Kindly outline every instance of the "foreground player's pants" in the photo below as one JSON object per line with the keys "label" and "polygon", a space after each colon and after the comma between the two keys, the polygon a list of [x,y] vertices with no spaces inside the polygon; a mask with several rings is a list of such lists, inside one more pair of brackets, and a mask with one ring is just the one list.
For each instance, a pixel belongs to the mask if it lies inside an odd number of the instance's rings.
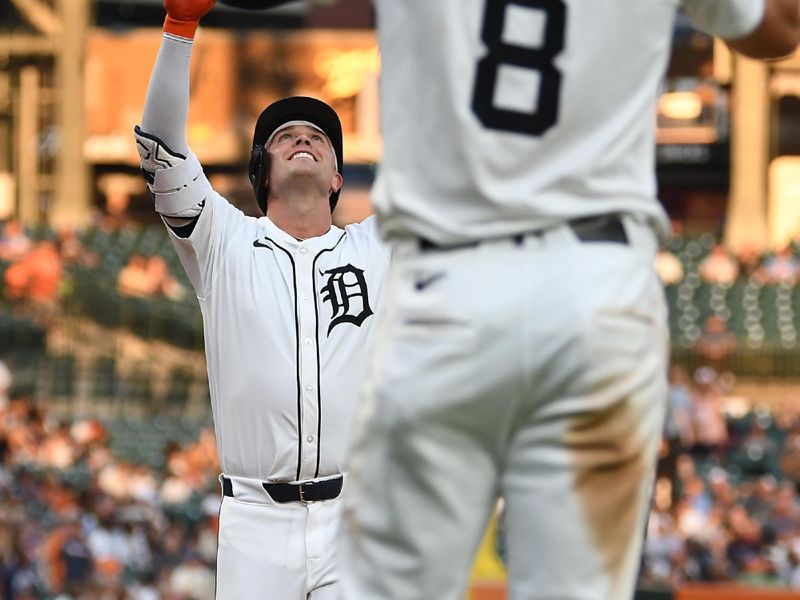
{"label": "foreground player's pants", "polygon": [[365,403],[351,465],[345,517],[346,534],[340,556],[341,584],[346,600],[463,600],[470,566],[498,493],[506,497],[510,600],[630,600],[637,571],[654,465],[666,401],[667,330],[664,294],[653,268],[656,240],[647,226],[625,219],[629,243],[581,242],[567,225],[518,241],[487,242],[472,248],[427,252],[400,243],[395,249],[388,304],[384,305],[373,372],[366,386]]}
{"label": "foreground player's pants", "polygon": [[216,600],[337,600],[336,547],[340,538],[340,499],[304,504],[296,502],[281,504],[275,503],[264,490],[260,481],[241,478],[232,478],[234,497],[223,497],[220,513],[218,544]]}

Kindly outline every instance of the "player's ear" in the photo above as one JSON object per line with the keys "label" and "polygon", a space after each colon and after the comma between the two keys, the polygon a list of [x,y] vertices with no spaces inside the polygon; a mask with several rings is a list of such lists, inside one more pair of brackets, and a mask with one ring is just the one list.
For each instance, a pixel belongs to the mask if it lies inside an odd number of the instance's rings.
{"label": "player's ear", "polygon": [[331,189],[331,193],[338,192],[341,188],[343,184],[343,176],[339,172],[335,172],[333,178]]}

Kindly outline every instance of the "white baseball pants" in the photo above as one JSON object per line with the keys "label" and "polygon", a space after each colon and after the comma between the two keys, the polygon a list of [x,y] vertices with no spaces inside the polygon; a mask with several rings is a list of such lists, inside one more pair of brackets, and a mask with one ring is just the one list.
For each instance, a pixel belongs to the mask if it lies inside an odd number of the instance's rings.
{"label": "white baseball pants", "polygon": [[336,499],[305,504],[297,502],[280,504],[273,501],[257,480],[229,476],[232,482],[234,497],[223,496],[220,512],[217,565],[216,600],[337,600],[336,555],[340,536],[341,495]]}
{"label": "white baseball pants", "polygon": [[346,600],[464,600],[468,572],[497,495],[505,496],[509,561],[509,600],[629,600],[633,593],[665,405],[668,340],[664,294],[653,267],[657,243],[649,227],[626,216],[623,220],[629,242],[581,242],[568,225],[517,240],[492,241],[466,248],[426,252],[415,242],[397,243],[387,302],[382,311],[374,367],[366,386],[365,401],[349,472],[340,583]]}

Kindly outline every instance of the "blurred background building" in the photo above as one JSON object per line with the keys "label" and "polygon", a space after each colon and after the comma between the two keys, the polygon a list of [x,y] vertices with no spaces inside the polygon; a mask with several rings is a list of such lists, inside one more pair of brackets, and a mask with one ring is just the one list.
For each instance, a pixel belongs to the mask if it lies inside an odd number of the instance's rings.
{"label": "blurred background building", "polygon": [[[0,0],[0,598],[212,598],[218,494],[199,309],[140,178],[132,131],[141,116],[149,74],[158,49],[163,11],[160,0]],[[640,598],[758,598],[768,586],[775,598],[800,598],[800,140],[800,55],[767,65],[735,57],[680,16],[674,26],[675,45],[656,111],[658,192],[673,222],[673,234],[656,261],[669,298],[673,361],[669,411],[642,565]],[[345,188],[334,220],[342,225],[369,215],[369,188],[381,156],[378,93],[380,65],[371,0],[297,1],[261,14],[217,6],[203,22],[193,56],[188,140],[217,190],[248,214],[258,214],[246,173],[253,123],[266,104],[288,94],[322,97],[339,111],[345,130]],[[501,510],[476,563],[472,600],[503,597],[503,522]]]}

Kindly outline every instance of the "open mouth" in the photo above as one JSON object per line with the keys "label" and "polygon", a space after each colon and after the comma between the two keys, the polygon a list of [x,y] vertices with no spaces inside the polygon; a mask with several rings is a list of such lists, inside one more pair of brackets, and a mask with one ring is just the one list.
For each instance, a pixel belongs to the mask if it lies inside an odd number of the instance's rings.
{"label": "open mouth", "polygon": [[309,152],[305,151],[301,151],[292,155],[289,160],[302,159],[313,160],[311,161],[317,162],[315,157]]}

